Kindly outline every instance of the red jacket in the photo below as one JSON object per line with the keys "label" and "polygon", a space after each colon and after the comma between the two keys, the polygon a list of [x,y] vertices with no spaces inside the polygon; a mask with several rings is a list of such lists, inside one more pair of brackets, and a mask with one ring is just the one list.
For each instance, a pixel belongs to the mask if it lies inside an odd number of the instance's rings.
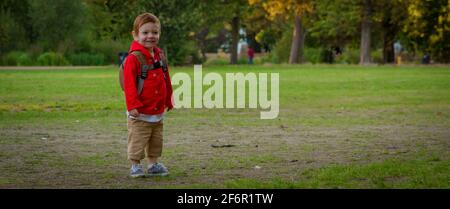
{"label": "red jacket", "polygon": [[152,57],[148,50],[143,46],[137,42],[133,41],[130,48],[128,56],[124,65],[124,90],[127,108],[127,110],[137,109],[139,113],[153,115],[162,113],[167,106],[168,110],[173,109],[172,92],[172,87],[170,77],[168,71],[165,72],[160,68],[153,70],[149,70],[147,78],[144,81],[143,89],[140,96],[138,95],[137,86],[137,76],[140,76],[141,70],[140,64],[138,58],[131,54],[132,51],[140,51],[145,57],[147,62],[150,63],[160,60],[159,53],[160,53],[160,49],[156,47],[153,48],[155,57]]}
{"label": "red jacket", "polygon": [[254,56],[254,50],[252,48],[248,48],[248,49],[247,53],[249,58],[253,58]]}

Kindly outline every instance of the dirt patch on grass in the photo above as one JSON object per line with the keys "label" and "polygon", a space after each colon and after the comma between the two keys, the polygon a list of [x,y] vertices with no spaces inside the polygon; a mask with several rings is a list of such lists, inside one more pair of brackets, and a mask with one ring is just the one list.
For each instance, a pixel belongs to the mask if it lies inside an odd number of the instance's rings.
{"label": "dirt patch on grass", "polygon": [[437,158],[446,159],[450,145],[448,128],[436,126],[357,126],[349,128],[311,127],[294,126],[290,127],[283,126],[265,127],[232,127],[228,126],[174,127],[168,121],[165,128],[165,146],[161,160],[170,168],[171,175],[166,178],[140,179],[131,179],[127,177],[129,165],[126,159],[126,128],[110,131],[106,131],[92,127],[80,126],[70,129],[57,125],[41,128],[13,127],[1,129],[0,151],[2,160],[0,164],[1,173],[0,188],[154,188],[201,184],[209,184],[220,185],[226,181],[242,178],[250,178],[260,180],[269,180],[275,177],[290,180],[299,179],[305,170],[332,165],[355,164],[362,164],[380,161],[391,158],[408,158],[423,150],[438,154]]}

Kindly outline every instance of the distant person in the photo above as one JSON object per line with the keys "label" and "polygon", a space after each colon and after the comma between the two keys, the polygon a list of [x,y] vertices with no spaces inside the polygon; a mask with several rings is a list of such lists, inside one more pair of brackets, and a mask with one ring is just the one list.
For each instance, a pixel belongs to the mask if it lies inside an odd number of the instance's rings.
{"label": "distant person", "polygon": [[394,47],[395,59],[396,64],[400,64],[399,65],[403,62],[401,61],[402,59],[402,53],[403,49],[400,43],[398,41],[394,43]]}
{"label": "distant person", "polygon": [[422,62],[422,64],[430,64],[430,54],[427,52],[426,52],[423,57]]}
{"label": "distant person", "polygon": [[253,64],[254,52],[253,48],[250,46],[249,46],[247,51],[248,59],[248,64]]}
{"label": "distant person", "polygon": [[397,54],[401,53],[403,49],[402,48],[401,44],[397,41],[397,42],[394,43],[394,53]]}
{"label": "distant person", "polygon": [[128,57],[126,58],[123,70],[123,85],[127,109],[128,123],[128,142],[127,155],[132,164],[130,174],[131,177],[142,177],[146,176],[141,164],[141,160],[147,157],[148,163],[147,176],[164,176],[168,174],[168,170],[163,164],[158,162],[158,158],[162,155],[163,139],[163,123],[164,113],[173,108],[172,93],[172,87],[164,54],[157,46],[160,38],[160,21],[156,16],[150,13],[143,13],[135,18],[132,34],[134,39],[131,44]]}

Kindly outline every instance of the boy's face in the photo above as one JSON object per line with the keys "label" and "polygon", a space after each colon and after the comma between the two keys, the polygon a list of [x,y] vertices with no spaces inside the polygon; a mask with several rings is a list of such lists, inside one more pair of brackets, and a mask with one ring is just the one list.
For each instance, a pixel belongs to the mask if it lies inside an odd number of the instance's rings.
{"label": "boy's face", "polygon": [[133,31],[133,36],[135,41],[136,41],[142,45],[146,48],[150,49],[157,46],[158,42],[159,42],[160,32],[160,28],[158,24],[153,23],[149,22],[142,25],[139,29],[139,31],[137,35],[135,31]]}

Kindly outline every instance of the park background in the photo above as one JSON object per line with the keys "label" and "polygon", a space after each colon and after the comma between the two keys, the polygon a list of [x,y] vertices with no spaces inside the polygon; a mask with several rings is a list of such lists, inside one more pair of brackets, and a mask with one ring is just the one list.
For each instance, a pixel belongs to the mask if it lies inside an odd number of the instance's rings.
{"label": "park background", "polygon": [[[138,0],[121,1],[115,0],[2,0],[0,6],[0,188],[449,188],[450,108],[450,1],[446,0],[317,0],[264,0],[170,1]],[[259,120],[259,109],[176,109],[168,113],[165,122],[165,145],[162,159],[171,173],[168,178],[128,179],[129,163],[126,159],[126,123],[124,98],[118,83],[119,53],[128,51],[131,40],[131,30],[134,18],[143,11],[157,14],[163,27],[159,46],[167,52],[171,73],[184,72],[193,75],[193,64],[203,64],[204,73],[280,73],[280,115],[275,120]],[[248,64],[246,49],[250,46],[256,50],[253,64]]]}
{"label": "park background", "polygon": [[128,52],[131,36],[131,31],[134,18],[143,11],[155,13],[162,21],[162,33],[160,47],[166,50],[173,65],[203,64],[243,64],[247,62],[245,49],[248,45],[253,47],[257,53],[256,63],[333,63],[350,64],[367,63],[390,64],[398,62],[405,63],[421,63],[425,54],[431,57],[427,62],[440,63],[450,63],[450,31],[449,2],[445,0],[385,0],[375,1],[341,0],[298,1],[292,0],[216,0],[212,1],[198,0],[177,1],[103,0],[76,0],[72,1],[56,0],[43,1],[35,0],[4,0],[0,5],[2,27],[0,31],[0,64],[9,66],[46,65],[102,65],[117,64],[119,60],[118,52]]}

